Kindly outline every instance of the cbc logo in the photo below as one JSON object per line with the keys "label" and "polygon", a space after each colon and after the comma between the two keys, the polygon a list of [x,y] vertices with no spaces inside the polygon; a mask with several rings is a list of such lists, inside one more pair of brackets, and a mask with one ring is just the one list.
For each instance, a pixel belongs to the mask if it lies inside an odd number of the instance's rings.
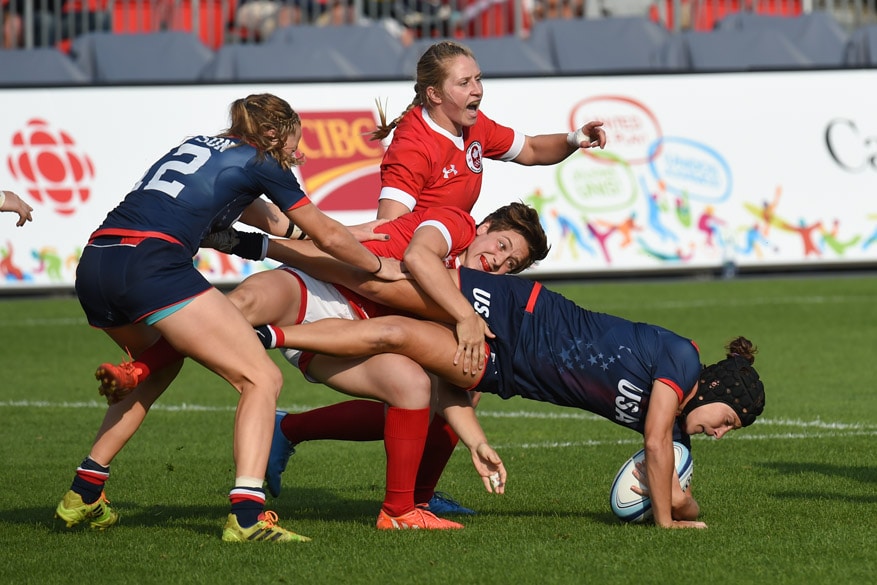
{"label": "cbc logo", "polygon": [[91,183],[95,173],[91,159],[77,147],[72,137],[64,131],[53,128],[44,120],[32,119],[27,123],[25,128],[15,133],[7,160],[9,168],[14,178],[26,185],[26,189],[32,198],[41,204],[48,205],[59,214],[66,215],[72,214],[90,197]]}

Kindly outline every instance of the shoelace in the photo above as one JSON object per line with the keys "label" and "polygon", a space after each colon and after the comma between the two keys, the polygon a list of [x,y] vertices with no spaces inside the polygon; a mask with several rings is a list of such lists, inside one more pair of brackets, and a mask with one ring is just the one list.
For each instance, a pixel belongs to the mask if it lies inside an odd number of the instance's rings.
{"label": "shoelace", "polygon": [[265,528],[274,528],[278,520],[278,515],[273,511],[264,511],[260,516],[260,520],[265,523]]}
{"label": "shoelace", "polygon": [[134,366],[134,359],[132,354],[129,348],[125,346],[125,350],[128,356],[128,361],[124,361],[119,365],[127,372],[133,372],[135,376],[139,376],[142,372],[142,369]]}

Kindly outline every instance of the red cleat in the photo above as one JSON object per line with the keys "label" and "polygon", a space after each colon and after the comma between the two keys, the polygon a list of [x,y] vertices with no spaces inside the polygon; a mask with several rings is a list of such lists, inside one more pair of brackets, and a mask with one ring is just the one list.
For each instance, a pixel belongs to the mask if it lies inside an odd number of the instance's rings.
{"label": "red cleat", "polygon": [[143,371],[140,367],[135,366],[133,362],[129,361],[116,365],[108,363],[101,364],[95,372],[95,378],[100,382],[99,393],[107,399],[108,404],[113,404],[121,400],[130,393],[140,384]]}
{"label": "red cleat", "polygon": [[378,530],[397,530],[414,529],[437,530],[462,529],[464,526],[456,522],[438,517],[428,511],[418,508],[416,508],[410,512],[398,517],[391,517],[382,509],[378,517],[376,526]]}

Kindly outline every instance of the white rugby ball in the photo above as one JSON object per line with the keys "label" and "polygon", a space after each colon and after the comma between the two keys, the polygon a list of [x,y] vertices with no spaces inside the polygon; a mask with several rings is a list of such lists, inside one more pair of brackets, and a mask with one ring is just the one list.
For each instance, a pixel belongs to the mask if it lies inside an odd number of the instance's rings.
{"label": "white rugby ball", "polygon": [[[610,492],[610,502],[613,513],[625,522],[640,522],[651,517],[652,513],[650,498],[641,496],[632,490],[633,486],[641,487],[641,483],[636,478],[633,473],[638,462],[645,461],[645,450],[641,449],[637,452],[622,465],[615,477]],[[679,442],[673,442],[676,469],[683,491],[687,490],[690,484],[693,467],[693,461],[689,449]]]}

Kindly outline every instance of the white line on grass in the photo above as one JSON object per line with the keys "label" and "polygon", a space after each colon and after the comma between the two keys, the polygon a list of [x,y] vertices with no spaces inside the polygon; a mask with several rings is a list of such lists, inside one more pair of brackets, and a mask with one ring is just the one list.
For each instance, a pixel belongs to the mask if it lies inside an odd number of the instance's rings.
{"label": "white line on grass", "polygon": [[[658,301],[635,304],[637,308],[683,309],[719,306],[724,307],[741,307],[775,305],[819,305],[856,302],[873,303],[873,297],[865,295],[836,295],[824,296],[815,295],[811,296],[761,297],[747,297],[735,299],[717,299],[713,298],[695,299],[689,299],[674,301]],[[609,303],[601,305],[603,312],[610,309],[625,308],[632,306],[626,303]]]}
{"label": "white line on grass", "polygon": [[[849,436],[861,434],[869,435],[877,433],[877,424],[833,422],[819,419],[807,421],[796,419],[767,419],[758,419],[752,428],[759,429],[766,427],[790,427],[798,429],[815,429],[831,431],[844,431],[844,433],[827,433],[820,436]],[[556,412],[541,412],[520,410],[516,411],[477,411],[480,418],[566,420],[605,421],[604,418],[584,411]],[[95,400],[73,402],[69,401],[54,402],[50,401],[14,400],[0,402],[0,408],[27,408],[82,409],[106,409],[106,402]],[[233,412],[236,407],[232,405],[224,406],[212,406],[186,403],[178,404],[158,404],[153,405],[152,410],[175,412]],[[815,437],[815,434],[760,434],[742,434],[747,438],[760,438],[764,437],[785,438]],[[289,412],[300,412],[317,408],[324,405],[284,405],[279,407]],[[573,442],[568,445],[608,444],[613,442],[592,442]],[[622,444],[628,441],[617,441]]]}
{"label": "white line on grass", "polygon": [[[691,299],[672,301],[637,302],[636,308],[645,308],[680,309],[695,307],[730,306],[744,307],[751,306],[800,304],[798,305],[818,305],[856,302],[869,303],[873,302],[873,297],[868,295],[804,295],[800,296],[770,297],[747,297],[735,299],[717,299],[713,298]],[[86,325],[85,317],[56,317],[54,318],[29,318],[0,320],[0,327],[9,327],[82,326]],[[601,304],[600,310],[604,311],[616,308],[626,308],[631,306],[627,303],[612,303]]]}
{"label": "white line on grass", "polygon": [[[547,449],[585,447],[598,447],[612,445],[642,445],[642,438],[632,438],[630,439],[570,441],[548,441],[536,443],[504,444],[492,445],[497,449],[509,448],[528,449]],[[843,438],[857,436],[877,436],[877,430],[860,430],[862,431],[844,432],[790,433],[768,434],[735,434],[732,440],[754,440],[758,441],[769,440],[789,440],[810,439]],[[714,439],[699,435],[691,439],[697,441],[709,441]]]}

